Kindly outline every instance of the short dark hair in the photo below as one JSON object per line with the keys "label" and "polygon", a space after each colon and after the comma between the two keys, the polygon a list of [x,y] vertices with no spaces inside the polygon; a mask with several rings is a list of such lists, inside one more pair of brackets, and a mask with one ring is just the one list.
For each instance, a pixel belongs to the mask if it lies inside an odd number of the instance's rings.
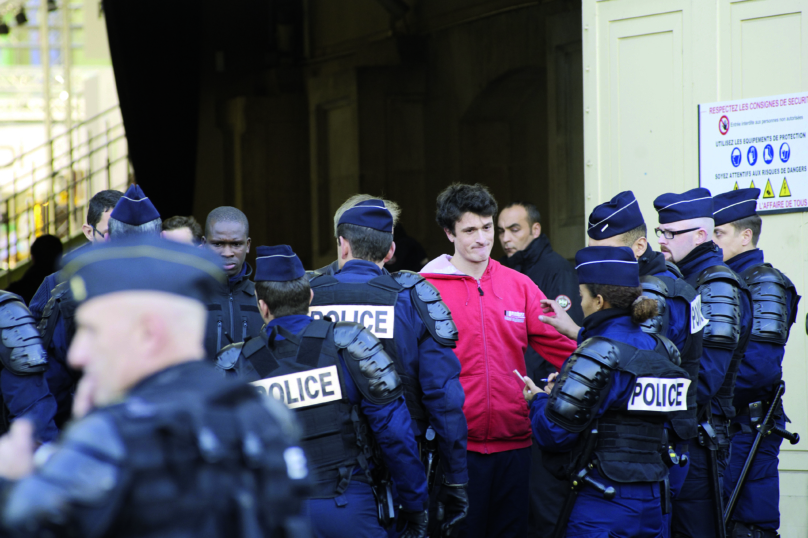
{"label": "short dark hair", "polygon": [[750,229],[752,232],[752,240],[753,246],[757,246],[761,232],[762,226],[762,221],[761,217],[755,214],[748,217],[731,222],[731,224],[735,229],[737,234],[746,229]]}
{"label": "short dark hair", "polygon": [[537,223],[541,224],[541,216],[539,211],[535,204],[529,202],[519,201],[514,201],[506,205],[502,210],[508,209],[516,206],[520,206],[524,208],[527,214],[528,226],[532,228],[533,225]]}
{"label": "short dark hair", "polygon": [[87,220],[87,224],[95,228],[101,219],[103,213],[114,208],[123,195],[122,192],[115,190],[104,190],[95,194],[90,200],[88,205]]}
{"label": "short dark hair", "polygon": [[621,238],[624,244],[625,245],[630,247],[639,239],[645,237],[647,238],[647,227],[645,223],[642,224],[628,231],[621,234]]}
{"label": "short dark hair", "polygon": [[200,225],[193,216],[174,216],[162,222],[162,231],[170,231],[188,227],[192,234],[194,245],[200,245],[202,241],[203,233]]}
{"label": "short dark hair", "polygon": [[393,234],[362,226],[346,223],[338,224],[337,231],[337,236],[343,238],[350,244],[353,258],[369,261],[376,263],[382,262],[387,255],[393,242]]}
{"label": "short dark hair", "polygon": [[207,216],[205,224],[205,235],[209,236],[211,232],[211,227],[214,223],[224,221],[241,223],[245,229],[245,235],[249,238],[249,223],[245,214],[237,208],[229,206],[221,206],[212,210]]}
{"label": "short dark hair", "polygon": [[140,225],[131,225],[110,217],[108,232],[110,238],[118,239],[126,236],[137,235],[149,235],[160,236],[162,220],[158,218]]}
{"label": "short dark hair", "polygon": [[311,290],[308,277],[304,276],[295,280],[283,282],[267,281],[255,281],[255,290],[257,298],[264,301],[273,317],[277,318],[290,315],[304,315],[308,314],[311,295]]}
{"label": "short dark hair", "polygon": [[448,187],[438,195],[437,202],[436,219],[441,228],[449,230],[453,235],[456,223],[461,219],[463,214],[468,212],[487,217],[497,215],[497,202],[486,186],[478,183],[473,185],[454,183]]}

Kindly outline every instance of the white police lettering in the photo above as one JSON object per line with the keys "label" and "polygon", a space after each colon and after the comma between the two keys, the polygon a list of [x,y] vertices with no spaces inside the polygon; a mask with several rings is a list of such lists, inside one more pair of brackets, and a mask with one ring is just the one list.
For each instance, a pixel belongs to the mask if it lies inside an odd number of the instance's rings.
{"label": "white police lettering", "polygon": [[341,389],[336,365],[322,368],[259,380],[251,383],[263,394],[268,395],[284,403],[291,409],[311,406],[342,399]]}
{"label": "white police lettering", "polygon": [[330,317],[332,321],[348,321],[362,324],[378,338],[394,338],[395,306],[363,305],[329,305],[327,306],[310,306],[309,315],[315,319],[321,319],[326,316]]}
{"label": "white police lettering", "polygon": [[666,378],[640,377],[636,379],[633,392],[629,400],[627,409],[631,411],[643,411],[664,412],[683,411],[687,410],[686,394],[691,381],[686,378]]}
{"label": "white police lettering", "polygon": [[704,328],[710,321],[703,316],[702,307],[701,295],[697,295],[690,305],[691,315],[691,322],[690,324],[691,334],[695,334]]}

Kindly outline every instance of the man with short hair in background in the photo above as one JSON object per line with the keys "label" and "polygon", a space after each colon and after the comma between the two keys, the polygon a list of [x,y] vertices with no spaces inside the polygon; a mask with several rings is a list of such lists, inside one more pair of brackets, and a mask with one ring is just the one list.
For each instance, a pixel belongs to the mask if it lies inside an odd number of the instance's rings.
{"label": "man with short hair in background", "polygon": [[205,348],[209,358],[213,361],[220,349],[230,344],[242,342],[248,337],[259,335],[263,324],[256,302],[254,282],[250,279],[254,271],[245,258],[250,251],[249,223],[246,215],[238,209],[230,206],[221,206],[211,211],[206,219],[203,243],[219,257],[222,268],[228,278],[227,283],[220,286],[208,304],[208,317],[205,344]]}
{"label": "man with short hair in background", "polygon": [[[579,326],[584,319],[579,299],[578,278],[572,265],[560,255],[554,251],[546,234],[542,233],[540,212],[533,203],[515,200],[501,210],[497,220],[497,232],[500,243],[506,256],[499,260],[501,264],[528,276],[547,297],[556,301]],[[530,532],[532,536],[550,536],[558,518],[568,486],[566,481],[559,480],[549,473],[542,463],[541,449],[534,443],[531,450]],[[545,386],[540,380],[555,372],[556,368],[541,357],[532,347],[528,347],[525,356],[527,376],[536,381],[539,387]]]}
{"label": "man with short hair in background", "polygon": [[203,235],[203,231],[200,225],[193,216],[175,216],[162,221],[162,237],[167,239],[196,246],[202,245]]}

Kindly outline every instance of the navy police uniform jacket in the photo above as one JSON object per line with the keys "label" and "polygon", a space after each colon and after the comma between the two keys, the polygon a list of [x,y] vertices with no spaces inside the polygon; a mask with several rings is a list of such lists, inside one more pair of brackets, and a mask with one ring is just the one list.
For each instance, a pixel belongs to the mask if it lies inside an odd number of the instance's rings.
{"label": "navy police uniform jacket", "polygon": [[[715,397],[721,388],[728,373],[735,350],[711,346],[705,339],[700,367],[697,397],[697,402],[700,409],[710,403],[713,416],[723,416],[724,412]],[[723,261],[722,252],[713,242],[709,241],[696,247],[693,251],[677,264],[687,282],[696,287],[693,282],[704,270],[716,266],[728,267]],[[751,306],[748,294],[744,292],[740,294],[741,300],[741,341],[740,345],[746,345],[744,341],[751,327]]]}
{"label": "navy police uniform jacket", "polygon": [[[424,471],[418,456],[417,445],[412,435],[410,416],[405,405],[403,396],[389,403],[383,405],[373,404],[362,397],[345,364],[341,349],[339,353],[341,370],[340,376],[345,385],[348,398],[353,405],[359,405],[381,450],[384,461],[396,486],[402,506],[407,510],[420,511],[424,510],[428,501]],[[281,327],[298,336],[313,321],[311,317],[303,315],[290,315],[274,319],[268,323],[265,329],[268,335],[276,327]],[[259,374],[240,359],[234,368],[240,379],[250,382],[259,380]],[[280,333],[274,336],[279,340],[284,338]],[[354,474],[362,471],[357,467]]]}
{"label": "navy police uniform jacket", "polygon": [[[461,365],[451,348],[441,345],[430,334],[413,303],[409,289],[404,289],[399,294],[395,306],[394,339],[397,357],[397,368],[402,365],[405,371],[398,373],[403,377],[418,380],[423,395],[422,402],[429,416],[429,423],[437,433],[442,466],[446,483],[463,484],[468,482],[466,462],[467,423],[463,410],[465,395],[459,380]],[[332,276],[339,281],[346,283],[365,283],[386,273],[374,263],[362,260],[352,260],[346,263],[341,270]],[[427,424],[412,420],[414,436],[419,437],[425,433]],[[338,320],[333,321],[360,321],[355,319]]]}

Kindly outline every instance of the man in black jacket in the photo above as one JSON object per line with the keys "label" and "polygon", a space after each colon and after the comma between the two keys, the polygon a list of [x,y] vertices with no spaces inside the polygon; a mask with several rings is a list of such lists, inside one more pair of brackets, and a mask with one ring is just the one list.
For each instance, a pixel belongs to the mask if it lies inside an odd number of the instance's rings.
{"label": "man in black jacket", "polygon": [[208,317],[205,338],[205,349],[208,357],[213,360],[220,349],[229,344],[243,342],[247,337],[259,335],[263,323],[256,301],[254,283],[249,279],[253,272],[252,267],[245,260],[250,248],[249,225],[246,215],[235,207],[223,206],[211,211],[207,216],[203,241],[212,251],[220,256],[222,268],[228,278],[228,284],[219,286],[208,305]]}
{"label": "man in black jacket", "polygon": [[[583,320],[583,313],[580,305],[578,279],[571,264],[552,249],[548,237],[541,233],[540,213],[533,203],[517,201],[509,204],[500,212],[497,223],[498,236],[506,257],[500,260],[503,265],[527,275],[549,299],[555,299],[579,325]],[[552,535],[568,487],[566,483],[553,477],[542,465],[541,451],[534,442],[532,449],[530,508],[529,525],[530,535],[543,537]],[[557,370],[528,346],[525,356],[527,376],[538,381]]]}

